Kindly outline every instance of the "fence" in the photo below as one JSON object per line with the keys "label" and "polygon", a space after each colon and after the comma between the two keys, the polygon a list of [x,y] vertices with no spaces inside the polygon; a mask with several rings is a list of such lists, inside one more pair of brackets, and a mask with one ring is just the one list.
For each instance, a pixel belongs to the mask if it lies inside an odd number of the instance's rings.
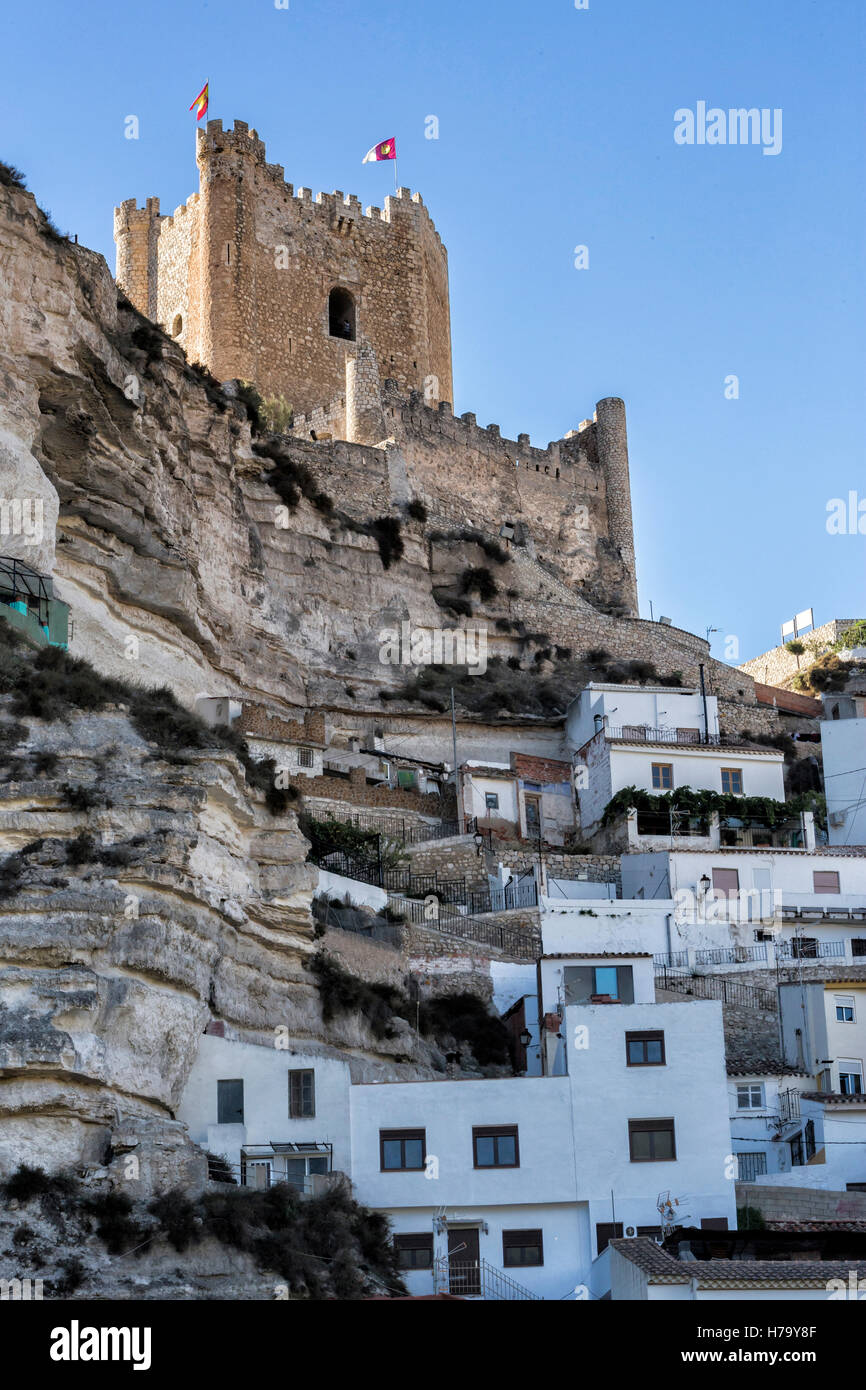
{"label": "fence", "polygon": [[809,937],[796,937],[789,940],[778,940],[776,947],[777,957],[791,959],[845,958],[845,941],[825,941]]}
{"label": "fence", "polygon": [[512,881],[503,888],[467,889],[465,878],[440,880],[436,873],[415,873],[409,868],[387,868],[382,866],[377,844],[376,859],[360,859],[339,850],[334,850],[321,855],[314,862],[327,871],[412,897],[437,897],[441,903],[464,906],[473,914],[505,911],[520,908],[531,908],[538,905],[538,887],[536,882]]}
{"label": "fence", "polygon": [[685,994],[698,998],[719,1000],[724,1003],[769,1012],[777,1012],[777,998],[774,992],[765,988],[747,985],[721,977],[673,974],[664,968],[656,971],[656,985],[658,989]]}
{"label": "fence", "polygon": [[388,900],[394,909],[404,914],[408,921],[414,925],[479,944],[494,947],[509,955],[528,960],[537,960],[541,953],[540,932],[536,929],[526,929],[492,922],[460,913],[452,906],[441,904],[437,915],[430,915],[429,906],[421,901],[393,895]]}

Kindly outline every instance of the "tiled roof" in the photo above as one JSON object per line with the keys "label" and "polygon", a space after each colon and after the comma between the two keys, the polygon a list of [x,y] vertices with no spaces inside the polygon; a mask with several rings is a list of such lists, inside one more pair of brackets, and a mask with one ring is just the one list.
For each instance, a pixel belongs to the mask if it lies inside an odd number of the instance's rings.
{"label": "tiled roof", "polygon": [[662,1249],[652,1240],[646,1237],[610,1239],[609,1245],[648,1275],[652,1283],[689,1283],[691,1275],[692,1261],[687,1267],[676,1260],[667,1252]]}
{"label": "tiled roof", "polygon": [[866,1106],[866,1094],[846,1095],[848,1094],[819,1092],[802,1093],[802,1099],[830,1105],[837,1105]]}
{"label": "tiled roof", "polygon": [[650,1284],[685,1284],[694,1279],[701,1289],[724,1288],[808,1287],[825,1288],[830,1279],[840,1279],[847,1285],[851,1273],[859,1279],[866,1275],[866,1261],[816,1261],[725,1260],[721,1259],[679,1261],[648,1238],[639,1237],[630,1239],[615,1239],[610,1242],[611,1247],[648,1275]]}
{"label": "tiled roof", "polygon": [[564,959],[570,959],[625,958],[645,958],[652,959],[652,953],[638,950],[632,951],[583,951],[575,949],[569,952],[547,953],[541,956],[541,960]]}
{"label": "tiled roof", "polygon": [[794,1068],[781,1061],[778,1056],[769,1056],[762,1058],[756,1055],[751,1065],[747,1065],[746,1059],[741,1056],[737,1057],[728,1056],[726,1060],[726,1069],[728,1076],[735,1077],[790,1076],[808,1076],[812,1073]]}
{"label": "tiled roof", "polygon": [[826,1218],[819,1221],[778,1221],[770,1219],[766,1220],[766,1228],[771,1231],[813,1234],[817,1232],[846,1233],[866,1233],[866,1219],[859,1220],[855,1219],[837,1220],[833,1218]]}

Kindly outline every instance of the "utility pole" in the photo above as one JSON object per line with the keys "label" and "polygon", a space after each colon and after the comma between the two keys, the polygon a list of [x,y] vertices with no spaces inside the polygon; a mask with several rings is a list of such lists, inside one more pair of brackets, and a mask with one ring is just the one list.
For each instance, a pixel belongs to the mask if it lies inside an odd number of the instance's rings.
{"label": "utility pole", "polygon": [[464,822],[457,754],[457,743],[456,720],[454,688],[450,690],[451,702],[452,736],[455,794],[457,809],[458,834],[463,834],[464,828]]}

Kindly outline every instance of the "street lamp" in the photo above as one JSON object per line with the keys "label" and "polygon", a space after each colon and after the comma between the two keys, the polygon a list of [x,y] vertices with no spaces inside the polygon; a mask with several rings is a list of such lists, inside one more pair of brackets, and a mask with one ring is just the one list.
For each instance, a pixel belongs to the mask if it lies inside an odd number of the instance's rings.
{"label": "street lamp", "polygon": [[481,857],[482,848],[484,841],[484,836],[480,831],[476,831],[473,838],[476,848],[477,855]]}
{"label": "street lamp", "polygon": [[532,1041],[532,1036],[530,1030],[525,1026],[519,1035],[519,1040],[521,1045],[524,1049],[528,1048]]}

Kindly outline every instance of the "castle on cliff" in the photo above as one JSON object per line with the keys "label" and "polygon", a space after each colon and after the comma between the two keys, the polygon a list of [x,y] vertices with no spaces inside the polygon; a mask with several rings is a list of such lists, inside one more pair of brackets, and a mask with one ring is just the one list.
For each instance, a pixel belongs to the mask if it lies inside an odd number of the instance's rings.
{"label": "castle on cliff", "polygon": [[264,397],[281,397],[294,408],[293,435],[325,444],[338,440],[386,449],[388,463],[382,480],[390,505],[412,495],[432,502],[431,512],[458,525],[491,524],[531,556],[554,563],[568,587],[607,615],[638,616],[624,402],[615,397],[599,402],[594,415],[543,449],[533,448],[526,433],[507,441],[494,424],[481,429],[471,413],[454,418],[447,252],[419,195],[402,188],[379,210],[339,191],[316,195],[285,182],[282,166],[267,162],[263,140],[241,120],[227,131],[214,119],[196,133],[200,189],[170,216],[160,214],[158,197],[149,197],[140,209],[133,198],[115,209],[116,279],[132,303],[221,381],[236,378],[254,383]]}

